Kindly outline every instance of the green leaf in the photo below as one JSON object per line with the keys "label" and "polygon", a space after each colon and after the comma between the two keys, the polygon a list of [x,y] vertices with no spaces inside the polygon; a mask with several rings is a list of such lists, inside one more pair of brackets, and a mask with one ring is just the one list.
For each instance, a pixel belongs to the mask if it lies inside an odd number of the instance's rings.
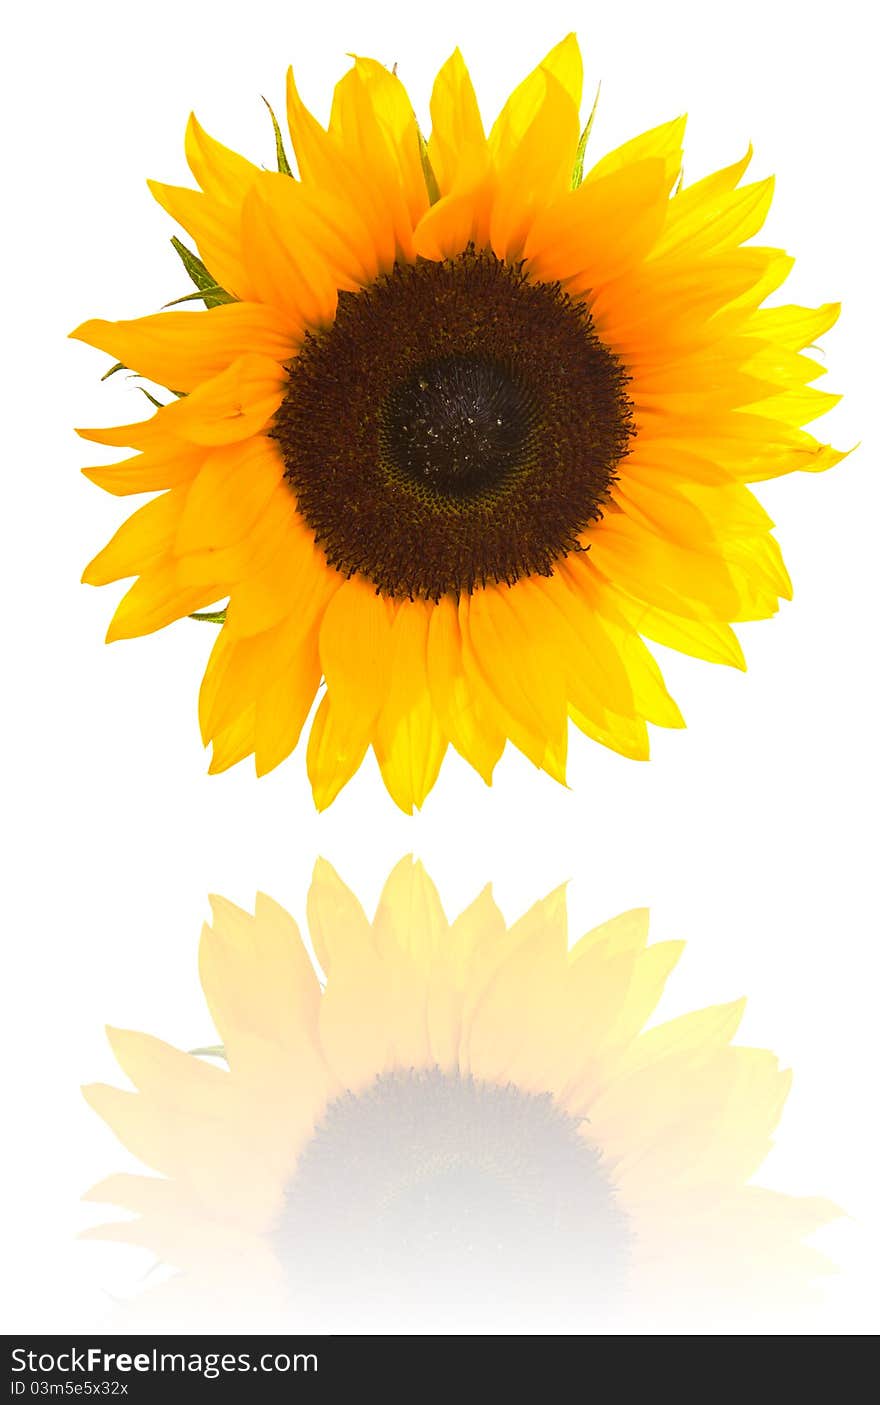
{"label": "green leaf", "polygon": [[219,286],[200,258],[174,235],[170,241],[182,262],[187,273],[200,292],[189,296],[193,298],[201,297],[207,307],[214,307],[221,303],[235,300]]}
{"label": "green leaf", "polygon": [[189,615],[189,618],[194,620],[222,625],[226,619],[226,609],[225,607],[218,611],[196,612]]}
{"label": "green leaf", "polygon": [[201,289],[172,300],[163,306],[167,309],[192,300],[204,300],[207,306],[211,307],[237,301],[219,285],[213,284]]}
{"label": "green leaf", "polygon": [[163,404],[143,386],[138,386],[135,388],[139,389],[156,409],[164,408]]}
{"label": "green leaf", "polygon": [[264,102],[269,112],[272,121],[274,132],[278,172],[288,176],[292,176],[292,170],[284,148],[282,134],[274,111],[267,99],[263,97]]}
{"label": "green leaf", "polygon": [[595,99],[586,125],[579,139],[572,176],[571,188],[576,189],[583,183],[585,152],[597,110],[601,88],[601,82],[597,87]]}
{"label": "green leaf", "polygon": [[116,362],[101,378],[102,383],[107,380],[113,375],[122,370],[126,370],[128,369],[122,362]]}
{"label": "green leaf", "polygon": [[430,203],[432,205],[436,204],[441,197],[437,180],[430,159],[426,141],[420,129],[418,133],[419,149],[423,173]]}

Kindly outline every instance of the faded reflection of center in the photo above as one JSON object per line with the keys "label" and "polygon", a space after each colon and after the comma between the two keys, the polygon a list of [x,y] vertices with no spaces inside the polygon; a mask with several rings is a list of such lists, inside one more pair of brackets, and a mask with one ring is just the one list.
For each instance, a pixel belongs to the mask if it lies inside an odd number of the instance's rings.
{"label": "faded reflection of center", "polygon": [[558,1108],[548,1094],[537,1095],[436,1070],[385,1073],[359,1095],[346,1094],[332,1103],[297,1166],[274,1238],[288,1277],[298,1322],[325,1323],[340,1313],[352,1330],[422,1324],[429,1314],[437,1328],[460,1325],[463,1317],[539,1316],[560,1329],[582,1330],[587,1306],[594,1318],[616,1306],[626,1280],[631,1234],[597,1150],[582,1134],[577,1122]]}

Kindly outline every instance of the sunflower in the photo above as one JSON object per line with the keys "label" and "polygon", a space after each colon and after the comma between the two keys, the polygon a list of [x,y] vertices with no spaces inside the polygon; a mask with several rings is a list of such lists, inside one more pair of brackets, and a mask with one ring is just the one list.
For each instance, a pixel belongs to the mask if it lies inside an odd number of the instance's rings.
{"label": "sunflower", "polygon": [[213,899],[213,925],[203,929],[199,964],[204,994],[223,1045],[186,1054],[147,1034],[109,1030],[113,1052],[137,1091],[92,1084],[85,1096],[126,1147],[160,1176],[114,1175],[89,1192],[88,1199],[126,1208],[138,1218],[93,1227],[86,1235],[143,1246],[179,1272],[155,1292],[165,1311],[235,1315],[286,1312],[288,1327],[483,1330],[492,1323],[580,1331],[659,1309],[792,1303],[826,1263],[802,1238],[837,1213],[827,1202],[792,1198],[747,1183],[766,1155],[790,1084],[768,1051],[732,1045],[744,1001],[691,1013],[645,1030],[682,948],[678,941],[647,945],[647,913],[629,912],[589,932],[569,950],[564,889],[548,896],[508,929],[488,889],[451,924],[423,867],[406,859],[390,874],[372,924],[331,867],[319,860],[308,899],[309,935],[326,979],[323,983],[290,915],[261,895],[252,917],[224,899]]}
{"label": "sunflower", "polygon": [[431,791],[449,743],[489,782],[507,740],[560,782],[565,779],[568,723],[628,758],[648,758],[647,723],[674,728],[684,724],[644,638],[709,661],[745,667],[731,623],[770,617],[792,590],[768,517],[746,485],[798,469],[825,470],[843,457],[802,428],[839,398],[811,386],[823,369],[802,351],[834,323],[839,307],[760,306],[792,267],[784,252],[752,243],[771,205],[772,180],[740,185],[752,154],[692,185],[681,184],[683,117],[655,128],[606,155],[583,174],[587,131],[579,132],[583,63],[570,35],[514,91],[486,136],[468,71],[457,51],[440,70],[431,97],[432,132],[424,139],[397,74],[361,57],[337,85],[327,130],[307,111],[289,74],[287,112],[298,176],[292,175],[277,122],[278,172],[260,168],[213,139],[191,117],[185,151],[199,190],[151,183],[152,194],[196,243],[198,255],[174,239],[205,308],[178,308],[129,321],[88,321],[73,334],[174,395],[148,419],[118,428],[79,431],[90,441],[137,451],[123,462],[83,470],[99,486],[118,495],[152,493],[85,570],[91,585],[137,576],[115,612],[107,639],[136,637],[198,612],[222,623],[200,690],[200,727],[216,773],[252,754],[261,775],[293,751],[323,682],[306,754],[316,805],[330,804],[372,746],[389,793],[409,813]]}

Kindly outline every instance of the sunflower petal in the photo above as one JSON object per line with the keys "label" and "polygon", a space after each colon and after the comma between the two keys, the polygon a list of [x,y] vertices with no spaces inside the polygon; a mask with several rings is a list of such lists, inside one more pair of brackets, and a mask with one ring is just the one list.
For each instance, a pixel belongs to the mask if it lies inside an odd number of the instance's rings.
{"label": "sunflower petal", "polygon": [[320,656],[329,696],[332,701],[335,727],[340,740],[351,746],[368,745],[376,718],[386,699],[390,685],[391,634],[393,614],[387,602],[371,587],[355,577],[344,583],[331,600],[323,619],[319,640]]}
{"label": "sunflower petal", "polygon": [[287,374],[278,363],[262,356],[248,354],[238,358],[225,370],[208,381],[202,382],[191,394],[162,408],[166,430],[189,442],[208,446],[227,444],[243,440],[259,432],[280,406]]}
{"label": "sunflower petal", "polygon": [[[547,140],[558,140],[561,132],[557,125],[559,112],[555,104],[550,110],[545,105],[548,89],[547,79],[551,78],[566,100],[567,109],[574,114],[576,128],[582,93],[583,65],[576,36],[572,33],[551,50],[540,63],[512,93],[492,127],[489,138],[490,153],[497,166],[503,168],[515,162],[521,144],[526,134],[538,122]],[[568,176],[571,170],[579,136],[578,129],[571,146],[571,132],[566,133],[571,150],[568,154]]]}
{"label": "sunflower petal", "polygon": [[261,175],[260,168],[210,136],[201,126],[195,116],[191,113],[185,135],[185,151],[190,170],[201,188],[209,197],[233,205],[240,203],[249,188]]}
{"label": "sunflower petal", "polygon": [[680,172],[682,156],[682,146],[686,124],[686,116],[681,116],[666,123],[661,124],[626,142],[606,155],[587,172],[584,180],[588,183],[600,179],[630,164],[653,158],[664,160],[667,189],[671,190]]}
{"label": "sunflower petal", "polygon": [[233,296],[244,301],[254,300],[254,291],[242,257],[240,223],[237,211],[233,212],[225,204],[211,200],[203,192],[150,180],[147,184],[153,196],[162,207],[195,241],[200,255],[215,281]]}
{"label": "sunflower petal", "polygon": [[491,784],[494,768],[504,749],[505,736],[480,706],[476,692],[468,683],[462,659],[462,640],[457,608],[453,598],[442,597],[431,612],[427,643],[427,676],[433,705],[443,731],[457,751],[475,768],[487,784]]}
{"label": "sunflower petal", "polygon": [[109,543],[87,566],[82,577],[84,583],[97,586],[141,573],[163,557],[167,557],[186,503],[187,488],[178,488],[162,494],[148,502],[129,517],[117,531]]}
{"label": "sunflower petal", "polygon": [[665,171],[663,162],[656,158],[626,165],[596,181],[583,184],[535,217],[524,251],[531,274],[537,279],[565,281],[583,274],[596,289],[642,259],[656,242],[666,219]]}
{"label": "sunflower petal", "polygon": [[461,184],[469,185],[486,170],[488,162],[487,142],[474,88],[460,51],[456,49],[439,71],[433,89],[430,104],[432,130],[428,142],[428,153],[442,195],[446,195]]}
{"label": "sunflower petal", "polygon": [[295,330],[274,308],[252,303],[232,303],[201,312],[165,312],[133,320],[112,322],[93,320],[82,324],[71,336],[118,358],[125,366],[152,381],[178,391],[188,392],[228,369],[242,355],[253,354],[284,364],[295,351]]}
{"label": "sunflower petal", "polygon": [[393,622],[390,641],[390,682],[385,700],[377,716],[373,744],[385,784],[396,803],[407,813],[419,808],[435,782],[448,743],[438,724],[428,685],[426,666],[427,638],[432,606],[422,600],[401,604]]}

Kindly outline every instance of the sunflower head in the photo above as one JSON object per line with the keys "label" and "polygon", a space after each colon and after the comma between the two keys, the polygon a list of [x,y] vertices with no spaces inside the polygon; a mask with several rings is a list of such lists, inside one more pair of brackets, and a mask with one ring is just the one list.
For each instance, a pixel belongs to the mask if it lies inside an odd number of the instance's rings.
{"label": "sunflower head", "polygon": [[663,1314],[779,1310],[802,1300],[826,1262],[802,1240],[837,1212],[825,1201],[796,1199],[749,1184],[769,1149],[790,1083],[772,1053],[733,1044],[744,1001],[702,1010],[647,1027],[682,948],[679,942],[647,944],[647,913],[627,912],[569,945],[564,893],[551,894],[508,928],[488,889],[452,923],[422,866],[405,859],[391,874],[372,922],[329,865],[319,862],[308,899],[309,933],[322,978],[288,913],[261,895],[252,916],[218,898],[200,948],[201,983],[222,1045],[187,1054],[147,1035],[110,1030],[113,1050],[136,1092],[95,1084],[85,1090],[90,1103],[153,1175],[115,1175],[90,1191],[89,1199],[124,1207],[137,1218],[93,1228],[88,1236],[141,1245],[177,1273],[147,1302],[189,1321],[203,1308],[238,1329],[247,1311],[295,1330],[414,1331],[596,1331]]}
{"label": "sunflower head", "polygon": [[451,56],[435,81],[427,140],[397,74],[360,57],[337,86],[326,129],[305,107],[289,75],[287,111],[294,167],[278,134],[280,170],[267,172],[214,140],[191,118],[185,147],[197,190],[152,183],[153,194],[197,245],[174,243],[197,287],[187,306],[125,322],[88,321],[74,334],[170,392],[149,419],[115,429],[81,431],[87,439],[135,451],[122,462],[84,470],[97,484],[118,495],[153,493],[85,570],[90,584],[136,576],[114,615],[108,638],[135,637],[207,608],[221,626],[202,684],[199,720],[217,772],[252,754],[261,775],[293,751],[323,682],[308,741],[308,767],[318,807],[329,805],[372,747],[390,794],[408,812],[424,801],[450,744],[488,781],[508,740],[553,777],[564,781],[569,723],[628,758],[648,757],[647,725],[684,725],[644,639],[714,662],[745,666],[731,623],[769,617],[791,588],[768,518],[746,485],[798,469],[823,470],[842,457],[802,428],[837,399],[811,385],[823,369],[803,351],[834,323],[838,307],[763,306],[785,279],[792,261],[779,250],[752,242],[769,210],[772,182],[741,184],[752,154],[688,186],[681,181],[683,118],[664,123],[585,167],[580,50],[570,35],[516,89],[487,133],[462,55]]}

